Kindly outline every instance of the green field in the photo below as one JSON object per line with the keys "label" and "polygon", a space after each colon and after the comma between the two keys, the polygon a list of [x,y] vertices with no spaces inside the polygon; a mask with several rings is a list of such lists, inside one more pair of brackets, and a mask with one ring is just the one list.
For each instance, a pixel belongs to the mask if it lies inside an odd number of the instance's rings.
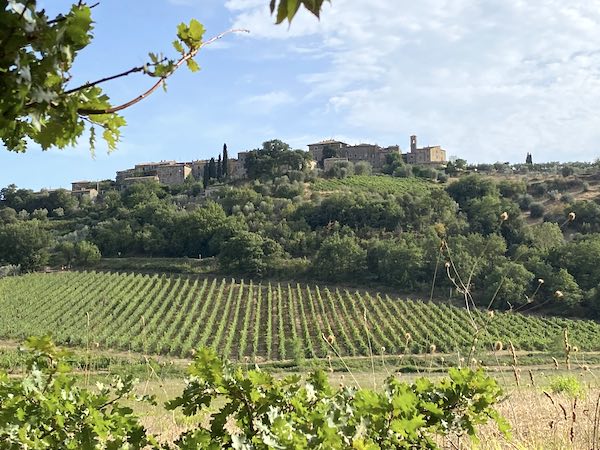
{"label": "green field", "polygon": [[[83,272],[50,274],[32,274],[0,280],[0,339],[21,340],[30,335],[50,333],[58,344],[126,350],[185,357],[191,355],[194,348],[204,345],[212,346],[228,357],[234,359],[255,358],[259,361],[322,357],[332,353],[322,335],[335,337],[334,347],[342,356],[369,356],[369,345],[378,356],[384,346],[386,355],[409,353],[427,353],[433,343],[439,353],[463,352],[471,347],[474,330],[470,316],[464,308],[442,304],[398,299],[367,292],[352,292],[313,285],[284,284],[177,276]],[[511,313],[496,313],[493,317],[477,310],[472,316],[481,330],[477,342],[481,349],[491,349],[494,342],[511,340],[517,349],[551,351],[560,349],[562,329],[569,328],[571,343],[584,351],[600,351],[600,324],[590,321],[535,317]]]}
{"label": "green field", "polygon": [[340,179],[335,178],[329,179],[320,178],[311,185],[312,190],[324,192],[339,191],[366,192],[376,192],[382,194],[400,194],[425,191],[438,188],[436,184],[432,182],[418,178],[399,178],[388,176],[371,176],[358,175]]}

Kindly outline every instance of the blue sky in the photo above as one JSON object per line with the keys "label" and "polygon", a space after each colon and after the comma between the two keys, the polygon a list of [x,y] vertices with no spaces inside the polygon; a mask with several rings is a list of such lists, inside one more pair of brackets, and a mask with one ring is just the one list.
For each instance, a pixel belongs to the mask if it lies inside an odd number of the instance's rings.
{"label": "blue sky", "polygon": [[[451,0],[335,0],[325,7],[321,21],[301,12],[291,26],[275,26],[268,12],[268,0],[104,0],[92,11],[96,24],[94,42],[80,54],[73,73],[73,85],[118,72],[145,62],[148,51],[170,53],[177,24],[195,17],[205,25],[208,37],[233,27],[249,28],[250,35],[231,35],[202,51],[197,59],[203,70],[194,74],[182,69],[169,80],[167,94],[160,91],[123,113],[128,122],[118,149],[109,155],[101,143],[93,159],[84,138],[76,148],[43,152],[32,146],[26,155],[0,151],[0,187],[12,183],[32,189],[66,187],[74,180],[114,178],[115,171],[146,161],[203,159],[217,154],[225,141],[232,153],[259,147],[264,140],[280,138],[298,149],[320,139],[337,138],[350,143],[369,142],[408,148],[409,134],[417,134],[421,145],[441,144],[448,152],[473,162],[524,161],[527,152],[532,152],[535,161],[595,160],[600,154],[600,9],[595,1]],[[152,80],[135,75],[103,85],[115,103],[131,99],[147,88]],[[72,2],[60,0],[38,1],[50,12],[65,11]]]}

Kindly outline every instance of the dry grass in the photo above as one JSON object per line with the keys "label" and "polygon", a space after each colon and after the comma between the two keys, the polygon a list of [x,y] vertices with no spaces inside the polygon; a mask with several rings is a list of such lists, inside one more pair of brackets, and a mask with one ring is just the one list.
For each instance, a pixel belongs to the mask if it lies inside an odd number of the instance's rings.
{"label": "dry grass", "polygon": [[[598,429],[596,413],[600,399],[600,388],[596,381],[595,375],[588,370],[558,371],[552,370],[543,372],[533,369],[533,384],[529,369],[522,368],[520,386],[516,387],[511,371],[496,372],[492,374],[504,388],[507,397],[497,407],[503,417],[510,423],[512,430],[510,439],[504,438],[493,423],[483,426],[478,430],[479,443],[472,443],[466,438],[438,439],[438,445],[444,449],[468,449],[491,450],[509,449],[530,450],[589,449],[600,448],[600,433]],[[159,403],[156,407],[145,405],[136,409],[147,429],[165,442],[172,441],[181,433],[200,424],[208,425],[208,415],[201,415],[191,418],[184,417],[180,412],[167,412],[162,405],[165,400],[171,399],[180,394],[184,386],[183,380],[178,379],[161,381],[155,380],[141,384],[138,388],[140,393],[150,393],[156,395]],[[553,394],[549,388],[549,384],[554,377],[572,374],[578,377],[585,390],[585,396],[576,401],[564,394]],[[354,372],[355,377],[362,386],[371,388],[374,380],[376,385],[380,385],[388,374],[381,371],[373,372]],[[331,373],[330,380],[333,385],[353,382],[347,374]],[[396,376],[407,382],[413,381],[420,374],[397,374]],[[429,374],[430,377],[440,377],[444,374]],[[282,371],[281,376],[290,374]]]}

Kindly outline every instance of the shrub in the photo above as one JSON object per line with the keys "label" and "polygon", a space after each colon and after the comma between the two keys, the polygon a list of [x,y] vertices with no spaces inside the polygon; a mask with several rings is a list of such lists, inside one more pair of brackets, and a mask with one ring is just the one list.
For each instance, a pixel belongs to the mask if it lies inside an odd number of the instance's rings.
{"label": "shrub", "polygon": [[585,388],[581,383],[575,376],[569,375],[563,376],[557,376],[550,380],[549,389],[552,393],[559,394],[563,394],[569,397],[574,398],[580,398],[585,396]]}
{"label": "shrub", "polygon": [[520,209],[524,211],[529,210],[530,206],[533,202],[533,198],[530,194],[525,194],[520,197],[519,196],[518,202]]}
{"label": "shrub", "polygon": [[370,163],[366,161],[361,161],[354,164],[354,171],[355,175],[371,175],[372,171],[372,167]]}
{"label": "shrub", "polygon": [[530,206],[530,217],[535,218],[539,218],[543,217],[545,211],[545,207],[540,203],[532,203]]}
{"label": "shrub", "polygon": [[566,193],[568,194],[563,194],[560,199],[560,201],[567,204],[571,204],[574,202],[574,198],[572,194],[570,194]]}

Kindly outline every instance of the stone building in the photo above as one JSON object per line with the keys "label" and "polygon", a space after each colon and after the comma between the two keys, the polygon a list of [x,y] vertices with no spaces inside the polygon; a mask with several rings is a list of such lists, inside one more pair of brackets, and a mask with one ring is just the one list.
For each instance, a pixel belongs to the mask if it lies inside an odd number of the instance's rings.
{"label": "stone building", "polygon": [[405,162],[409,164],[443,164],[447,162],[446,157],[446,151],[439,146],[431,146],[419,148],[417,146],[417,136],[413,135],[410,138],[410,152],[403,155]]}
{"label": "stone building", "polygon": [[183,184],[188,176],[192,174],[192,168],[185,163],[176,163],[172,164],[166,165],[161,165],[157,167],[156,172],[160,183],[171,186]]}
{"label": "stone building", "polygon": [[391,146],[383,148],[378,145],[362,143],[357,145],[349,145],[341,141],[331,140],[326,140],[313,144],[308,144],[309,152],[314,160],[321,164],[325,160],[333,156],[324,154],[325,149],[330,150],[332,154],[336,155],[332,157],[345,159],[354,163],[362,161],[369,162],[375,170],[381,169],[385,161],[387,155],[394,153],[401,154],[399,146]]}
{"label": "stone building", "polygon": [[308,144],[309,152],[315,161],[323,161],[323,152],[326,147],[334,151],[339,157],[339,152],[345,148],[349,145],[341,141],[333,140],[326,140],[316,143],[312,144]]}

